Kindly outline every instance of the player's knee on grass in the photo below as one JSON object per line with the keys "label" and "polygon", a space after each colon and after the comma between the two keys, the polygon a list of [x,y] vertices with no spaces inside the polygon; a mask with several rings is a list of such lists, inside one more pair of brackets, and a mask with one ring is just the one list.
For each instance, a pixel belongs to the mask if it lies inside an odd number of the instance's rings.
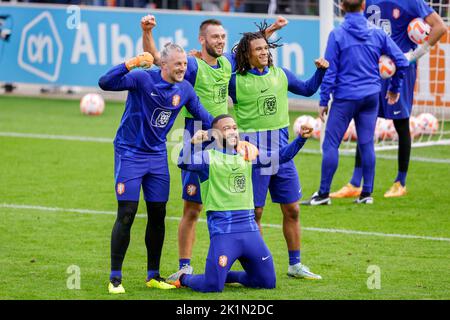
{"label": "player's knee on grass", "polygon": [[224,289],[224,283],[222,283],[210,281],[211,282],[206,282],[204,287],[202,291],[203,292],[222,292]]}
{"label": "player's knee on grass", "polygon": [[[273,263],[270,263],[272,264],[266,266],[265,268],[261,268],[260,273],[261,271],[261,283],[260,288],[268,289],[272,289],[276,287],[276,275]],[[274,257],[269,258],[272,260],[273,258]]]}
{"label": "player's knee on grass", "polygon": [[[255,272],[247,273],[249,277],[249,282],[247,285],[254,288],[267,289],[272,289],[276,287],[276,276],[273,264],[267,264],[267,262],[259,267],[256,274]],[[269,259],[273,259],[272,257]]]}
{"label": "player's knee on grass", "polygon": [[274,274],[273,276],[266,278],[262,279],[258,284],[258,287],[264,289],[274,289],[276,286],[276,278]]}

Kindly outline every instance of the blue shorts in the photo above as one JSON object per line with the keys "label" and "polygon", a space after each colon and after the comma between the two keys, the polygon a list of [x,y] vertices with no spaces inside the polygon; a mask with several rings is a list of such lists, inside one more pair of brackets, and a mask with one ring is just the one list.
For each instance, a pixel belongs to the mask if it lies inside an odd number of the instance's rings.
{"label": "blue shorts", "polygon": [[404,82],[400,91],[400,99],[396,104],[392,105],[388,105],[386,97],[386,94],[389,86],[390,80],[383,81],[382,86],[382,90],[380,94],[380,106],[378,116],[387,119],[404,119],[409,118],[411,114],[414,96],[414,90],[417,74],[417,67],[415,63],[410,65],[405,74]]}
{"label": "blue shorts", "polygon": [[252,176],[253,183],[254,201],[255,207],[264,207],[268,191],[270,191],[271,198],[273,203],[287,204],[296,202],[300,200],[302,196],[302,192],[298,174],[293,159],[288,162],[280,165],[276,174],[268,175],[263,172],[269,168],[254,168]]}
{"label": "blue shorts", "polygon": [[[270,289],[275,287],[276,277],[272,255],[267,247],[258,231],[237,233],[219,234],[212,237],[206,262],[205,274],[193,275],[185,275],[183,279],[182,283],[196,291],[205,292],[219,292],[223,290],[225,283],[237,282],[249,287]],[[242,266],[245,271],[229,271],[236,260],[239,260]]]}
{"label": "blue shorts", "polygon": [[181,170],[181,176],[183,189],[182,194],[182,199],[188,201],[194,202],[202,204],[200,188],[200,182],[198,174],[194,172],[185,170]]}
{"label": "blue shorts", "polygon": [[142,185],[145,201],[152,202],[167,202],[169,197],[170,183],[170,178],[166,153],[159,155],[143,155],[129,154],[126,152],[119,152],[116,148],[115,153],[115,188],[117,201],[139,201],[140,197],[140,190]]}

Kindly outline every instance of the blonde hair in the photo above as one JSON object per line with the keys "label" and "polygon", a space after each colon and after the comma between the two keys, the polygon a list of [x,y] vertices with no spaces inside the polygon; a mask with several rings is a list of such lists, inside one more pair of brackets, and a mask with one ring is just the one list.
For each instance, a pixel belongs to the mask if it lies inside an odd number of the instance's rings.
{"label": "blonde hair", "polygon": [[180,53],[185,53],[185,50],[179,45],[174,43],[168,42],[170,43],[165,44],[163,49],[160,54],[161,56],[161,61],[166,61],[172,51],[176,51]]}

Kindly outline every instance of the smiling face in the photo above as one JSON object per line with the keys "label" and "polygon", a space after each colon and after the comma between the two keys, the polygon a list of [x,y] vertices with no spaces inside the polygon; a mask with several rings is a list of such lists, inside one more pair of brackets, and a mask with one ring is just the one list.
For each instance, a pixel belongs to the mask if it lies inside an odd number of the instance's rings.
{"label": "smiling face", "polygon": [[239,141],[239,134],[236,123],[234,119],[230,117],[225,118],[221,119],[214,125],[213,129],[215,129],[214,134],[216,139],[221,146],[218,147],[225,147],[228,149],[236,148]]}
{"label": "smiling face", "polygon": [[170,83],[174,83],[183,81],[187,66],[187,60],[186,53],[177,51],[172,49],[166,58],[162,59],[161,64],[162,77],[166,81]]}
{"label": "smiling face", "polygon": [[216,58],[220,57],[223,53],[226,39],[226,34],[223,26],[210,24],[205,27],[204,31],[200,34],[199,38],[199,42],[200,42],[202,46],[211,57]]}
{"label": "smiling face", "polygon": [[249,60],[251,66],[260,69],[260,70],[265,68],[264,67],[268,66],[269,62],[269,46],[267,42],[264,38],[261,38],[250,41],[250,45]]}

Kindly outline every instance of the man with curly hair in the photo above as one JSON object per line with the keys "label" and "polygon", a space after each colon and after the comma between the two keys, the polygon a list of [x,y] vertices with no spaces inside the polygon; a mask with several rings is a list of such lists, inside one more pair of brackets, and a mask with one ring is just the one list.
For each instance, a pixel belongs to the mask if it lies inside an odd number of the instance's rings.
{"label": "man with curly hair", "polygon": [[[321,58],[315,61],[317,70],[311,79],[304,81],[300,80],[290,71],[285,68],[274,67],[270,49],[279,47],[278,40],[272,42],[267,39],[266,35],[267,23],[259,25],[259,31],[244,33],[240,41],[233,49],[236,59],[236,72],[230,80],[229,93],[233,100],[238,127],[241,131],[241,139],[246,140],[257,146],[261,153],[276,152],[288,144],[289,136],[288,129],[289,125],[288,92],[304,96],[311,96],[318,90],[329,63]],[[252,174],[256,221],[261,231],[261,220],[267,194],[269,190],[273,203],[279,203],[283,216],[283,231],[288,249],[289,260],[288,275],[295,278],[316,279],[321,279],[321,276],[310,272],[308,268],[301,263],[300,250],[299,201],[302,194],[298,175],[294,162],[291,160],[282,164],[273,163],[269,168],[256,168]]]}

